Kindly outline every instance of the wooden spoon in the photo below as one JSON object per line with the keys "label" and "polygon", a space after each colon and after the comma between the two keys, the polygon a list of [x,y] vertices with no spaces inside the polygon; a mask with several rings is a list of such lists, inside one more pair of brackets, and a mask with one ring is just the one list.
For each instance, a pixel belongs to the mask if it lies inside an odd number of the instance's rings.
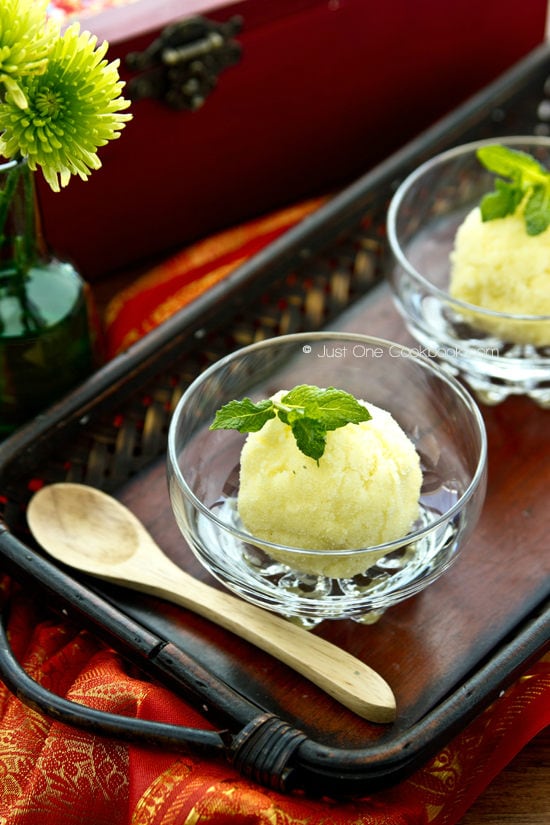
{"label": "wooden spoon", "polygon": [[47,485],[34,495],[28,506],[27,519],[32,533],[45,550],[60,562],[108,581],[157,596],[183,606],[257,646],[303,675],[356,714],[375,722],[392,722],[396,713],[395,698],[390,688],[380,675],[356,658],[336,646],[272,613],[212,587],[187,574],[165,555],[136,517],[120,502],[95,488],[71,483]]}

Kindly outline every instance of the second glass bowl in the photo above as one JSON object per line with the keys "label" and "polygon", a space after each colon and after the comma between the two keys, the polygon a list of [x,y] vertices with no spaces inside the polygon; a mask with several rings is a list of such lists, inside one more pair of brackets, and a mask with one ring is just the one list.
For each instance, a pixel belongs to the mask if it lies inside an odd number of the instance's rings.
{"label": "second glass bowl", "polygon": [[532,154],[545,168],[550,168],[550,138],[514,136],[470,143],[451,149],[425,162],[404,180],[392,198],[387,218],[388,240],[396,263],[390,273],[390,281],[396,302],[409,330],[426,354],[436,358],[450,373],[464,379],[483,403],[496,404],[513,395],[527,395],[542,407],[550,407],[550,314],[528,315],[491,311],[452,297],[449,293],[450,273],[450,257],[457,229],[484,194],[494,189],[494,176],[482,166],[476,155],[478,147],[497,143]]}
{"label": "second glass bowl", "polygon": [[[484,500],[486,472],[486,435],[480,412],[468,393],[436,366],[395,343],[361,335],[325,332],[282,336],[243,348],[213,364],[188,387],[174,412],[168,438],[168,472],[170,496],[175,517],[186,542],[203,565],[223,584],[249,601],[311,626],[324,619],[350,618],[367,622],[375,621],[386,608],[424,589],[447,569],[474,528]],[[390,412],[415,445],[423,471],[420,516],[408,535],[383,545],[328,551],[277,545],[251,536],[240,522],[237,507],[240,453],[246,436],[234,430],[209,430],[218,409],[228,402],[248,397],[257,401],[300,384],[339,388]],[[360,573],[345,578],[299,572],[308,556],[318,563],[320,557],[360,560]]]}

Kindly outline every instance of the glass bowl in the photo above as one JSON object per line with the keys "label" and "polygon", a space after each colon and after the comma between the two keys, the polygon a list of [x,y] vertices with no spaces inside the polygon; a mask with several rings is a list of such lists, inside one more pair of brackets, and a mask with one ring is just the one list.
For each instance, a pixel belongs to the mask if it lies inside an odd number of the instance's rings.
{"label": "glass bowl", "polygon": [[[424,589],[447,569],[474,528],[484,500],[486,479],[486,435],[479,409],[467,391],[432,362],[395,343],[352,333],[321,332],[279,336],[241,349],[213,364],[190,385],[176,407],[169,427],[167,465],[170,497],[175,519],[189,547],[207,570],[228,588],[249,601],[310,627],[327,618],[374,622],[386,608]],[[389,412],[412,441],[420,457],[423,476],[419,518],[407,535],[381,545],[330,550],[308,550],[269,542],[249,534],[240,521],[236,503],[239,486],[240,455],[246,436],[234,430],[209,430],[218,409],[230,401],[247,397],[257,402],[283,389],[289,390],[301,384],[340,388]],[[300,571],[325,561],[330,564],[336,560],[359,571],[345,576]]]}
{"label": "glass bowl", "polygon": [[493,190],[495,177],[482,166],[475,154],[480,146],[498,143],[530,154],[550,169],[550,138],[513,136],[465,144],[436,156],[420,166],[402,182],[392,198],[387,217],[388,238],[394,261],[389,277],[395,301],[411,334],[420,343],[422,352],[435,358],[448,372],[465,380],[480,401],[487,404],[496,404],[513,395],[527,395],[542,407],[550,407],[550,315],[516,315],[511,312],[497,312],[451,297],[449,290],[451,267],[449,258],[457,229],[485,193]]}

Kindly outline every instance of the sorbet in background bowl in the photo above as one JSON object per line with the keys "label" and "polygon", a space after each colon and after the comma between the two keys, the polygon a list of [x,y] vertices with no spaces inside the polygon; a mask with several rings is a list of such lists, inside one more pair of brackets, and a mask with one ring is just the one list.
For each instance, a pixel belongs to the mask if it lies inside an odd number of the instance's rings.
{"label": "sorbet in background bowl", "polygon": [[480,205],[484,196],[498,188],[497,176],[482,165],[477,153],[495,145],[524,153],[550,171],[550,137],[508,137],[462,145],[428,160],[403,181],[392,199],[388,214],[388,237],[394,260],[390,280],[396,303],[410,331],[426,354],[434,357],[452,374],[463,378],[483,403],[496,404],[513,395],[527,395],[544,408],[550,405],[550,229],[530,236],[525,229],[525,201],[520,201],[510,215],[482,221]]}
{"label": "sorbet in background bowl", "polygon": [[[325,332],[282,336],[243,348],[217,362],[194,381],[181,398],[171,422],[168,443],[168,475],[172,507],[183,536],[196,557],[222,583],[247,600],[310,626],[326,618],[374,621],[388,607],[423,590],[447,569],[475,527],[485,494],[486,437],[480,412],[467,391],[430,361],[397,344],[361,335]],[[336,390],[357,399],[372,417],[328,431],[323,454],[318,459],[301,452],[289,427],[274,416],[255,433],[211,428],[219,409],[240,398],[257,405],[303,385]]]}

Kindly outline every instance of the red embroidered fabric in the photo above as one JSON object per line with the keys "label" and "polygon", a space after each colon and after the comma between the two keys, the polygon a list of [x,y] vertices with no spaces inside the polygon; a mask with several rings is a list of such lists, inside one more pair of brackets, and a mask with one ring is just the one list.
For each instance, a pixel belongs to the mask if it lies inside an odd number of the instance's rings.
{"label": "red embroidered fabric", "polygon": [[[132,745],[97,737],[51,720],[23,704],[0,683],[0,822],[6,825],[194,825],[199,822],[214,825],[274,825],[454,825],[491,780],[529,740],[550,723],[550,653],[533,665],[510,689],[414,775],[397,786],[355,801],[339,802],[285,796],[258,786],[239,776],[225,761],[210,760]],[[209,725],[195,710],[161,687],[146,680],[109,649],[70,622],[57,622],[35,600],[5,580],[1,589],[11,593],[10,639],[15,653],[30,674],[50,690],[78,702],[120,714],[204,728]]]}

